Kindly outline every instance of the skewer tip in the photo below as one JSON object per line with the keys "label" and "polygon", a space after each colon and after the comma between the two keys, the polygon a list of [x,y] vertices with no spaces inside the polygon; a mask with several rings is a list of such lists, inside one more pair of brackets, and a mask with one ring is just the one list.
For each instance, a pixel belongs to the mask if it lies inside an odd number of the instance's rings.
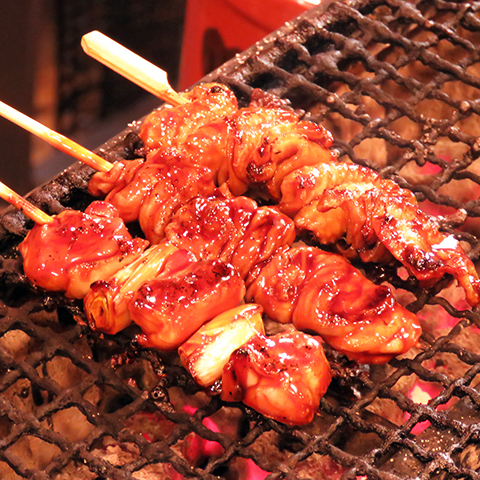
{"label": "skewer tip", "polygon": [[167,73],[163,70],[136,54],[97,30],[84,34],[81,40],[81,45],[85,53],[126,78],[152,94],[173,105],[180,105],[190,102],[184,96],[176,92],[171,86],[168,81]]}
{"label": "skewer tip", "polygon": [[2,182],[0,182],[0,197],[15,207],[21,212],[37,224],[43,224],[52,223],[54,219],[20,195]]}

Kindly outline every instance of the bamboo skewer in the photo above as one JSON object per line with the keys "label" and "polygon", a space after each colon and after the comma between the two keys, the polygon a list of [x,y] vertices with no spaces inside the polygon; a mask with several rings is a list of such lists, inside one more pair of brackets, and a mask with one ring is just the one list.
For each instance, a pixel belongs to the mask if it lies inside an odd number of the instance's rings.
{"label": "bamboo skewer", "polygon": [[81,43],[82,47],[87,54],[98,61],[159,98],[175,106],[184,104],[189,102],[187,99],[173,89],[168,82],[167,75],[165,71],[149,62],[98,31],[92,31],[82,37]]}
{"label": "bamboo skewer", "polygon": [[[178,93],[168,84],[167,73],[96,30],[82,37],[82,46],[86,53],[151,93],[173,105],[181,105],[190,101]],[[112,168],[113,164],[70,139],[38,122],[10,106],[0,101],[0,115],[47,142],[54,147],[93,168],[99,171],[106,172]],[[23,213],[37,224],[45,224],[53,222],[53,218],[41,210],[0,181],[0,197]]]}
{"label": "bamboo skewer", "polygon": [[28,201],[17,193],[1,182],[0,183],[0,197],[15,207],[36,223],[39,224],[45,224],[53,222],[53,218]]}
{"label": "bamboo skewer", "polygon": [[28,131],[43,139],[51,145],[97,170],[105,172],[110,170],[113,166],[113,164],[59,133],[52,130],[40,123],[6,104],[0,101],[0,115]]}

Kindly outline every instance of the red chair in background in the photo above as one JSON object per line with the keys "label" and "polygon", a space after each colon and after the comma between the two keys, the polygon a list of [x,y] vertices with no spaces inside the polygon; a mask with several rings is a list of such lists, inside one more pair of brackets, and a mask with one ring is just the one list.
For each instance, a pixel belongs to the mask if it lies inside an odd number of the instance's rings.
{"label": "red chair in background", "polygon": [[320,3],[320,0],[188,0],[186,8],[178,88],[183,90],[199,80],[206,74],[210,72],[231,58],[237,53],[241,52],[284,24],[299,15],[312,6]]}

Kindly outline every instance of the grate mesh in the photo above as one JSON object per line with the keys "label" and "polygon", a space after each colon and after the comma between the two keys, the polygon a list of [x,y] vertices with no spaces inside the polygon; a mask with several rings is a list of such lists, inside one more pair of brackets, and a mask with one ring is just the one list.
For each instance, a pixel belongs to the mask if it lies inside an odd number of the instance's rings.
{"label": "grate mesh", "polygon": [[[248,478],[252,462],[276,479],[316,478],[379,479],[479,478],[479,419],[480,319],[477,311],[469,309],[447,278],[429,291],[419,289],[416,281],[395,266],[362,265],[367,275],[377,282],[387,281],[396,288],[397,297],[420,316],[424,329],[420,348],[383,366],[361,367],[328,350],[335,378],[313,424],[303,428],[290,428],[267,419],[240,404],[226,404],[197,390],[174,356],[136,348],[133,329],[113,337],[96,335],[74,320],[81,306],[31,289],[23,275],[15,246],[31,224],[11,208],[3,213],[1,230],[0,417],[0,470],[2,478],[67,479],[218,478]],[[330,4],[308,12],[209,75],[205,80],[227,82],[245,103],[255,87],[289,100],[307,118],[322,123],[334,133],[339,156],[370,167],[415,192],[425,210],[440,217],[442,226],[462,240],[474,261],[479,257],[480,129],[480,2],[414,1],[389,0]],[[90,200],[84,189],[92,171],[76,165],[31,195],[31,200],[53,215],[65,208],[83,208]],[[107,158],[130,158],[136,141],[135,125],[99,150]],[[217,441],[223,448],[211,456],[192,453],[200,438]],[[224,426],[222,433],[210,430],[206,418]],[[198,408],[194,414],[184,411],[185,403]]]}

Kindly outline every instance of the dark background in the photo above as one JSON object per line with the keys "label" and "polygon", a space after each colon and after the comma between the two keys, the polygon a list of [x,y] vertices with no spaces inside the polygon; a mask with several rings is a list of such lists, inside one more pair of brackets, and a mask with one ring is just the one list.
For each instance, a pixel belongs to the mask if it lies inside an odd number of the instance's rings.
{"label": "dark background", "polygon": [[[69,136],[88,148],[95,148],[123,129],[128,122],[146,113],[161,102],[119,75],[111,71],[86,55],[80,45],[81,36],[92,30],[99,30],[167,71],[170,82],[175,88],[177,81],[186,0],[17,0],[0,2],[0,99],[59,132]],[[73,161],[57,153],[48,145],[0,117],[0,143],[2,150],[0,160],[0,179],[23,195]]]}

